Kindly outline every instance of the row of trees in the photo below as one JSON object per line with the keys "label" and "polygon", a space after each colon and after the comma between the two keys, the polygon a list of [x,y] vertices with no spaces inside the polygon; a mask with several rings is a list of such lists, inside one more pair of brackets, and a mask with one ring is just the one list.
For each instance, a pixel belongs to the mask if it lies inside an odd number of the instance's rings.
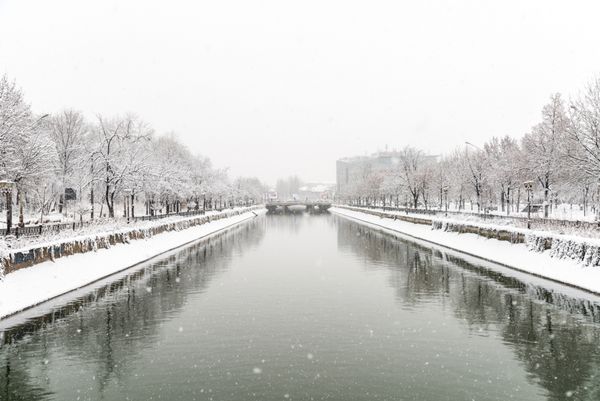
{"label": "row of trees", "polygon": [[415,207],[442,207],[450,202],[459,209],[467,207],[480,211],[486,208],[497,208],[507,213],[524,207],[527,200],[526,186],[531,186],[535,202],[542,204],[547,218],[553,205],[564,202],[581,204],[585,214],[590,204],[600,202],[600,78],[590,83],[576,99],[566,102],[560,94],[553,94],[542,110],[541,121],[537,124],[518,141],[510,136],[490,138],[481,148],[467,142],[465,146],[441,156],[428,156],[422,151],[409,146],[396,153],[390,168],[372,169],[366,165],[350,187],[338,197],[349,202],[364,204],[405,204]]}
{"label": "row of trees", "polygon": [[68,202],[71,214],[93,218],[100,216],[114,217],[119,214],[116,205],[129,203],[123,214],[134,215],[134,204],[144,204],[147,213],[180,211],[183,205],[194,209],[260,201],[266,188],[257,178],[238,178],[230,181],[226,170],[213,167],[209,158],[193,154],[172,134],[157,136],[151,126],[134,115],[107,117],[98,115],[94,121],[87,121],[80,111],[67,110],[51,115],[34,115],[17,85],[5,76],[0,79],[0,180],[6,196],[1,203],[10,210],[15,201],[19,206],[20,223],[23,224],[24,211],[39,214],[40,219],[53,210],[65,214]]}

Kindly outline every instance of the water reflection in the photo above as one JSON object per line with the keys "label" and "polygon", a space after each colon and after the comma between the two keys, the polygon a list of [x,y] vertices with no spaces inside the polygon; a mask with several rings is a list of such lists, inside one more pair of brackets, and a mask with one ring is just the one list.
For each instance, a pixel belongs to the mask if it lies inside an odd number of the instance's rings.
{"label": "water reflection", "polygon": [[[124,377],[132,375],[131,367],[145,350],[151,349],[157,340],[162,323],[181,311],[190,295],[203,292],[218,275],[227,270],[232,255],[241,254],[256,246],[264,236],[264,220],[254,220],[210,238],[132,273],[123,278],[42,316],[37,317],[23,324],[6,329],[1,335],[0,362],[0,400],[42,400],[53,399],[52,393],[47,390],[50,386],[51,372],[70,360],[85,360],[96,388],[86,390],[94,394],[103,394],[105,385],[111,381],[122,382]],[[55,359],[55,355],[60,355],[60,360]]]}
{"label": "water reflection", "polygon": [[600,400],[599,304],[594,297],[580,298],[499,272],[471,258],[406,241],[333,215],[271,215],[256,219],[148,265],[44,315],[4,330],[0,350],[0,400],[106,399],[233,400],[327,399],[344,400],[385,399],[445,400],[473,399],[486,400]]}
{"label": "water reflection", "polygon": [[354,222],[338,221],[338,244],[341,249],[367,258],[369,262],[366,266],[386,266],[390,268],[390,285],[395,289],[398,300],[404,305],[416,306],[426,304],[431,298],[442,297],[447,300],[454,316],[465,321],[472,332],[485,333],[491,329],[499,331],[506,344],[510,346],[529,374],[532,381],[539,384],[548,391],[548,399],[553,400],[575,399],[580,400],[600,400],[600,338],[600,304],[590,300],[574,298],[530,284],[468,262],[459,256],[422,246],[386,233],[366,227]]}

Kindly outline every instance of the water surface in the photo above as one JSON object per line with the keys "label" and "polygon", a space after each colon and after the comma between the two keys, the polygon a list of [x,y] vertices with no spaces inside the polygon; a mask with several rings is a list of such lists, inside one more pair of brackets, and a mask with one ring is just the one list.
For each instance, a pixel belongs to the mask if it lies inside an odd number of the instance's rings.
{"label": "water surface", "polygon": [[600,305],[594,297],[579,298],[567,289],[547,288],[500,274],[470,259],[407,241],[332,215],[272,215],[259,218],[146,265],[131,274],[24,323],[3,328],[0,356],[0,400],[463,400],[600,400]]}

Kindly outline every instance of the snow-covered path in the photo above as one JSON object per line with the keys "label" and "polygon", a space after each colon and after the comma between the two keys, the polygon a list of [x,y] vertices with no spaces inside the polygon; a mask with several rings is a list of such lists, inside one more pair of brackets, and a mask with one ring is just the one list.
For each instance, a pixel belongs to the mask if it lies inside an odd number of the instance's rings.
{"label": "snow-covered path", "polygon": [[142,240],[135,240],[128,244],[119,244],[106,249],[59,258],[54,262],[46,262],[8,274],[0,282],[0,318],[8,316],[89,284],[148,260],[156,256],[187,244],[256,216],[259,211],[242,214],[214,221],[179,231],[170,231]]}
{"label": "snow-covered path", "polygon": [[457,251],[481,258],[487,261],[494,262],[510,268],[569,285],[595,293],[600,295],[600,267],[584,267],[572,260],[560,260],[550,257],[547,252],[539,253],[528,250],[525,244],[512,244],[508,242],[494,239],[489,239],[473,234],[461,234],[432,229],[427,225],[414,224],[397,220],[393,220],[350,210],[334,207],[329,210],[339,215],[406,235],[410,237],[436,244]]}

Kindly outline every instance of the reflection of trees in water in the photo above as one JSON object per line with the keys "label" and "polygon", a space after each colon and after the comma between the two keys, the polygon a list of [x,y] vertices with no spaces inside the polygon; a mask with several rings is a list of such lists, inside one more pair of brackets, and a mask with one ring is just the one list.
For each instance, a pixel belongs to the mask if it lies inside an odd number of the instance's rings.
{"label": "reflection of trees in water", "polygon": [[0,386],[0,400],[28,401],[49,399],[50,394],[42,387],[31,383],[31,378],[27,371],[19,369],[20,363],[15,370],[10,361],[8,360],[2,364],[2,368],[0,381],[3,383]]}
{"label": "reflection of trees in water", "polygon": [[344,250],[349,250],[368,260],[370,266],[398,266],[390,271],[390,282],[403,305],[417,305],[432,297],[444,297],[449,300],[453,313],[467,323],[472,330],[495,326],[505,342],[510,345],[532,379],[546,389],[550,400],[574,399],[579,400],[600,400],[600,348],[600,306],[590,301],[577,299],[528,284],[479,266],[474,265],[456,256],[443,253],[346,220],[338,220],[338,246]]}
{"label": "reflection of trees in water", "polygon": [[183,308],[190,294],[204,291],[216,276],[227,269],[232,256],[258,244],[264,236],[264,221],[257,219],[217,235],[150,265],[102,288],[96,290],[64,307],[26,323],[6,330],[3,334],[0,352],[0,400],[39,400],[49,398],[47,376],[44,370],[52,369],[52,354],[64,357],[89,362],[93,367],[99,392],[114,378],[118,382],[131,373],[129,367],[147,345],[157,340],[161,322],[169,319]]}

